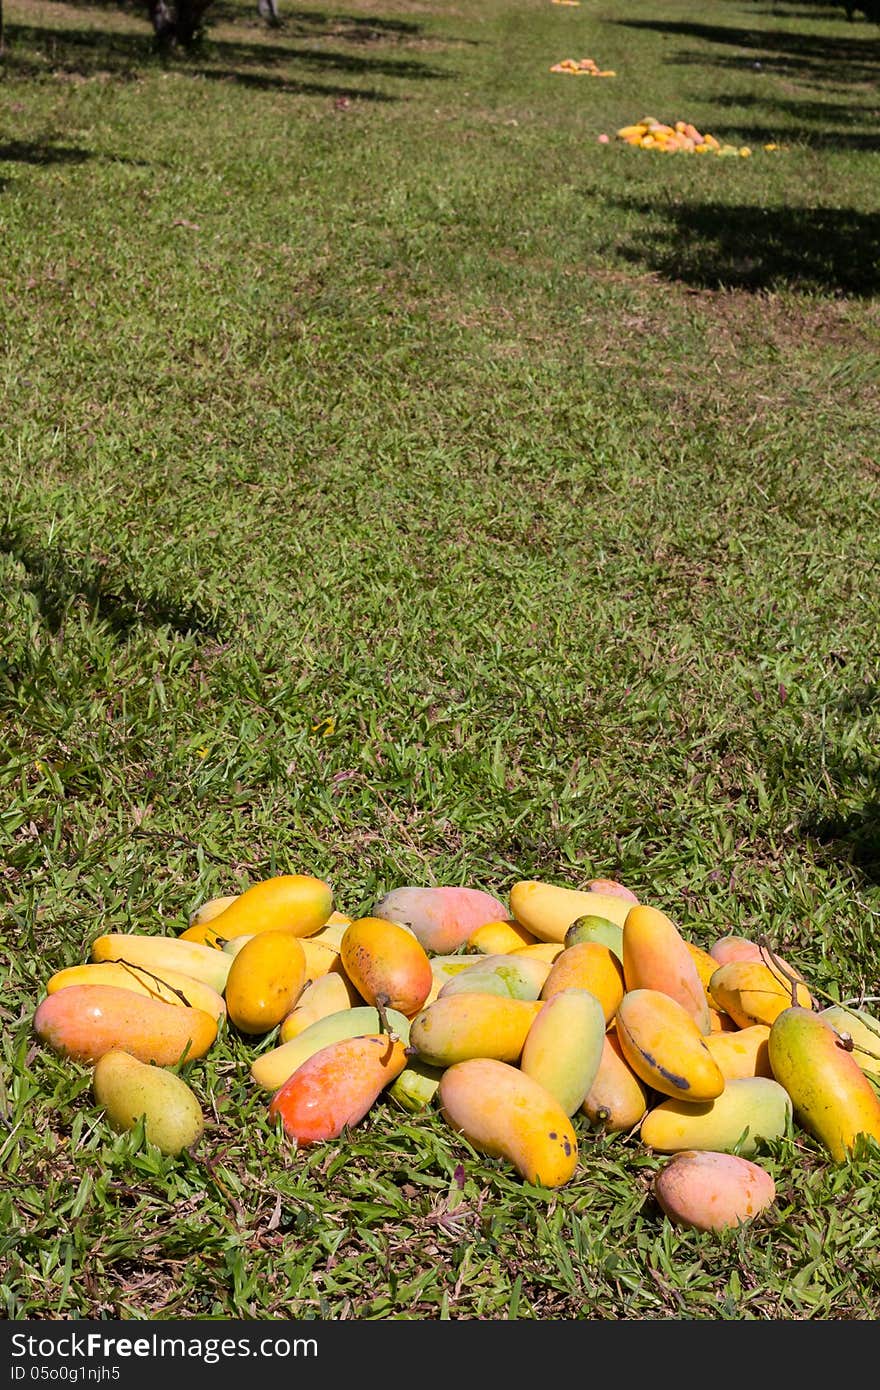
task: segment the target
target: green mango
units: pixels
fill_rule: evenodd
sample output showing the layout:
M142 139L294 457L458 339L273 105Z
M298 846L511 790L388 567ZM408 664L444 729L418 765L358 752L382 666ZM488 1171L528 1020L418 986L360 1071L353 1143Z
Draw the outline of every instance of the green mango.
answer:
M110 1127L119 1132L132 1130L143 1116L145 1138L166 1154L175 1155L192 1146L204 1132L204 1117L199 1101L187 1083L178 1075L162 1067L144 1062L121 1049L110 1049L95 1062L92 1083L94 1098L103 1109Z

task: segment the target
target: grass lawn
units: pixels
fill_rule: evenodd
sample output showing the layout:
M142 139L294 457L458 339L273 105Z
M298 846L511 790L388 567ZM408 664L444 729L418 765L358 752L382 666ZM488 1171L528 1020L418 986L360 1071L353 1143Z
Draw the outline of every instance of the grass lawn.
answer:
M600 1136L579 1117L580 1168L565 1187L536 1190L453 1135L435 1110L412 1116L381 1100L346 1138L295 1152L270 1126L247 1066L276 1040L224 1034L207 1057L184 1068L210 1123L197 1153L177 1160L108 1129L90 1094L90 1070L51 1054L33 1035L32 1016L51 972L86 959L91 939L106 930L177 934L200 903L276 873L311 873L332 882L337 909L357 917L397 885L469 884L504 898L521 878L580 886L615 875L704 947L723 934L766 935L829 1002L880 996L879 583L880 28L804 0L719 0L697 14L682 0L556 6L547 0L352 0L339 9L301 1L271 30L245 0L216 0L197 51L159 58L144 13L112 0L5 0L0 90L0 599L2 1078L0 1089L0 1305L9 1319L873 1319L880 1315L880 1148L840 1165L799 1128L761 1153L778 1189L771 1216L739 1230L706 1235L670 1226L650 1197L659 1160L632 1135ZM614 132L645 115L690 121L752 157L666 155L623 145ZM583 80L549 72L555 62L590 56L617 77Z

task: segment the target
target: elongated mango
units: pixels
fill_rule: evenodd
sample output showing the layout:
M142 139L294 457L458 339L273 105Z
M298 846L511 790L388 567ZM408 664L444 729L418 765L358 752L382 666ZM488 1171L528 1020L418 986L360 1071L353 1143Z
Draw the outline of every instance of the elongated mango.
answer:
M404 886L390 891L375 905L370 915L408 926L428 953L448 954L463 946L474 931L484 924L499 921L507 916L506 908L500 900L481 890L470 887L445 886L429 887Z
M410 1044L422 1061L435 1066L446 1067L460 1061L481 1057L513 1063L518 1062L528 1032L537 1014L543 1006L542 1001L530 1001L477 993L462 993L438 998L417 1014L411 1023Z
M656 1174L653 1184L653 1194L661 1210L674 1224L702 1231L718 1231L736 1227L755 1219L768 1209L775 1200L776 1190L772 1176L759 1165L738 1155L708 1151L692 1150L679 1152Z
M379 1095L406 1068L407 1056L405 1044L382 1033L341 1039L326 1046L303 1062L288 1078L271 1099L268 1113L270 1122L280 1118L284 1132L301 1147L338 1137L344 1129L356 1126L364 1117Z
M853 1043L852 1057L865 1072L880 1079L880 1021L867 1010L836 1003L819 1010L819 1016L840 1034L849 1036Z
M792 984L774 967L770 967L765 962L739 959L718 967L711 977L709 991L718 1008L730 1015L741 1029L756 1024L771 1025L779 1013L792 1004ZM797 1005L807 1008L812 1007L812 998L806 985L797 979L795 985Z
M199 943L175 938L133 933L108 933L97 937L91 944L91 958L92 962L121 961L161 974L163 970L170 969L204 982L219 993L223 993L232 959L223 952Z
M593 1084L602 1056L606 1027L606 1022L602 1005L595 995L584 989L566 988L553 994L535 1018L527 1034L519 1062L520 1069L542 1085L560 1104L568 1116L573 1116L580 1107Z
M771 1026L768 1048L773 1075L791 1096L795 1120L825 1147L833 1159L844 1162L851 1154L860 1134L880 1142L880 1099L870 1081L850 1052L845 1050L835 1029L815 1011L798 1006L790 1006L778 1013Z
M727 1080L759 1076L772 1077L769 1056L769 1025L755 1024L741 1029L711 1033L706 1039L706 1045Z
M364 1005L341 1010L316 1020L291 1039L255 1057L250 1066L250 1078L261 1089L273 1092L281 1087L291 1074L309 1057L330 1043L345 1038L377 1033L382 1029L381 1015L374 1006ZM410 1023L405 1016L393 1010L387 1010L387 1018L395 1036L405 1043L409 1041Z
M176 1155L195 1144L204 1132L204 1115L195 1093L182 1077L162 1067L144 1063L124 1050L114 1049L103 1054L95 1064L92 1080L93 1095L98 1105L103 1107L108 1124L118 1132L131 1131L143 1117L145 1138L166 1154Z
M503 994L513 998L537 1000L551 969L550 963L533 957L518 957L510 952L474 959L468 969L457 973L442 986L439 992L440 997L459 992L478 991Z
M640 1121L648 1108L648 1093L645 1085L632 1069L623 1054L615 1030L606 1032L599 1067L581 1108L592 1125L608 1133L632 1130Z
M267 930L286 930L299 937L310 936L326 924L333 910L332 888L324 881L311 875L293 874L276 876L256 882L241 894L222 912L211 920L211 925L218 936L226 941L241 935L254 935Z
M616 894L577 890L540 881L527 880L515 883L509 892L510 914L540 941L563 943L567 930L577 918L588 914L601 916L622 925L632 904Z
M695 943L685 939L685 945L695 964L700 981L708 996L708 990L709 980L719 964L710 953Z
M463 1135L475 1149L487 1155L502 1157L513 1165L523 1179L536 1186L555 1188L567 1183L577 1170L578 1140L570 1119L560 1104L542 1085L513 1065L491 1058L473 1058L448 1067L443 1073L438 1090L438 1101L443 1117L453 1130Z
M765 1141L778 1139L786 1134L793 1114L791 1100L785 1088L772 1078L751 1076L728 1080L721 1094L711 1101L696 1103L670 1098L649 1110L641 1122L640 1139L648 1148L667 1153L689 1149L739 1153L747 1158L755 1154Z
M336 972L330 972L313 981L307 982L293 1009L282 1021L279 1038L281 1044L292 1040L313 1023L331 1014L349 1009L364 1002L344 975Z
M367 1003L394 1009L408 1016L414 1014L424 1003L434 982L430 961L424 948L415 936L400 925L378 917L367 917L354 920L345 930L340 949L342 965L349 979Z
M635 1072L648 1086L666 1095L687 1099L693 1102L712 1100L724 1090L725 1079L692 1015L678 1001L661 991L641 988L625 992L616 1016L616 1032L624 1057Z
M140 995L162 1000L167 1003L200 1008L218 1020L226 1014L226 1005L223 996L202 981L174 970L163 970L161 974L119 961L104 961L72 966L56 972L49 980L46 987L48 995L75 984L103 984L131 990Z
M565 948L553 963L541 990L541 999L548 1000L563 989L574 988L586 989L598 999L603 1009L606 1025L614 1018L624 994L624 977L621 963L611 949L599 942L584 941Z
M512 951L523 945L532 944L537 940L534 936L512 918L506 918L485 923L475 929L467 939L465 944L468 951L483 954L500 954Z
M226 982L225 995L229 1020L242 1034L257 1035L268 1032L280 1023L294 1007L304 985L306 966L305 954L299 938L290 932L269 930L255 934L233 958Z
M216 1040L218 1021L203 1010L141 996L133 991L112 986L83 984L66 987L46 996L36 1009L33 1025L38 1037L57 1053L87 1064L94 1063L107 1052L114 1049L124 1050L143 1062L153 1062L160 1066L175 1065L185 1056L187 1060L202 1057Z
M537 941L530 944L516 948L508 954L515 956L538 959L552 964L565 949L564 942L551 942Z
M627 991L650 989L661 991L677 1001L693 1018L700 1032L705 1035L711 1031L708 1000L695 961L685 940L672 920L658 909L644 905L635 905L629 911L623 925L623 973Z

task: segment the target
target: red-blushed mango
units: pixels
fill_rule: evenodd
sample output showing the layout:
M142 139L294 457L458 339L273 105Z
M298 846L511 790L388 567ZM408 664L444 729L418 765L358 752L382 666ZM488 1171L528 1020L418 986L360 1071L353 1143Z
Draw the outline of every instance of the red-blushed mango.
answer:
M799 1006L811 1008L812 1000L808 987L798 979L794 986L777 970L760 961L734 960L718 967L710 979L710 993L717 1007L727 1013L742 1028L758 1024L772 1025L778 1014L793 1003L792 989L796 988L796 1001Z
M221 994L224 990L231 962L224 952L205 945L175 937L165 937L134 933L108 933L99 936L92 942L90 954L92 962L121 961L161 975L164 970L174 970L202 981Z
M669 1098L648 1111L641 1123L640 1139L648 1148L667 1153L689 1149L728 1152L736 1151L747 1158L753 1156L765 1141L779 1139L787 1133L792 1116L792 1103L786 1090L773 1078L752 1076L727 1080L723 1092L713 1100L697 1104Z
M250 1078L263 1090L275 1092L304 1061L329 1044L342 1039L383 1032L382 1017L373 1005L360 1005L333 1013L316 1020L292 1038L257 1056L251 1061ZM410 1024L407 1017L390 1008L385 1015L395 1038L408 1043Z
M307 981L293 1008L282 1021L279 1036L280 1044L288 1042L318 1020L336 1012L343 1011L365 1003L343 973L331 972L311 981Z
M404 927L382 918L372 916L354 920L345 930L340 947L342 966L353 985L368 1004L394 1009L410 1017L422 1007L435 982L431 964L424 948L415 936Z
M686 1150L676 1154L655 1175L652 1191L658 1205L673 1224L707 1232L733 1228L755 1219L773 1204L776 1194L775 1182L767 1171L751 1160L728 1153Z
M591 941L600 943L608 947L622 964L623 960L623 929L621 925L593 914L587 914L574 921L566 932L563 945L567 948L573 945Z
M565 948L553 963L541 990L540 998L548 1000L564 989L577 988L587 990L600 1001L607 1026L614 1018L624 994L624 978L621 963L611 949L598 942L586 941Z
M49 980L46 987L48 995L77 984L102 984L131 990L137 994L172 1004L200 1008L218 1020L226 1014L226 1005L222 995L210 986L178 971L166 970L159 974L117 961L87 963L65 968L55 973Z
M701 1033L711 1033L708 997L689 946L673 921L659 909L644 905L635 905L628 913L623 926L623 974L627 991L649 989L663 992L678 1002L692 1017Z
M465 943L468 951L491 955L511 952L524 945L533 944L538 940L527 930L510 917L501 920L484 923L472 932Z
M880 1143L880 1097L852 1054L844 1048L836 1030L814 1010L792 1005L779 1013L771 1025L768 1047L773 1075L791 1097L796 1121L823 1145L835 1161L845 1161L855 1149L858 1137L863 1135Z
M329 1044L304 1061L281 1086L271 1099L268 1112L270 1121L280 1118L284 1132L301 1147L338 1137L344 1129L356 1126L364 1117L385 1087L391 1084L405 1068L408 1061L405 1043L382 1033L341 1039Z
M445 1067L474 1058L486 1058L513 1063L518 1062L530 1027L543 1006L543 1001L531 1001L478 993L462 993L437 998L412 1019L410 1031L410 1045L422 1061L434 1066Z
M706 1045L719 1066L726 1080L758 1076L773 1077L769 1059L769 1025L755 1024L744 1028L710 1034L706 1039Z
M226 985L225 996L229 1019L240 1032L250 1035L264 1034L278 1025L293 1009L305 983L306 973L306 959L301 940L288 931L264 931L253 935L233 958Z
M511 915L540 941L562 943L569 928L576 919L588 914L601 916L622 925L632 904L617 895L573 889L540 881L526 880L515 883L511 889L509 899Z
M723 1092L725 1079L692 1015L676 1000L660 990L642 988L625 992L616 1015L616 1032L624 1057L644 1083L663 1094L696 1102L711 1100Z
M473 958L466 957L470 962L467 969L454 975L443 984L439 992L439 997L462 992L478 991L503 994L513 998L537 1000L552 967L549 962L533 957L518 956L513 953L502 953L497 955Z
M621 1049L616 1030L612 1029L605 1034L599 1067L591 1087L584 1100L581 1109L592 1125L610 1133L630 1130L636 1126L645 1114L648 1104L648 1092L645 1085L628 1064Z
M508 915L503 902L484 891L469 887L440 886L428 887L403 886L386 893L373 908L372 916L408 926L428 953L448 954L465 945L474 931L485 924L505 919Z
M476 1150L492 1157L501 1157L513 1165L522 1178L533 1185L554 1188L562 1186L574 1176L578 1160L577 1136L569 1117L558 1101L541 1084L510 1063L480 1056L451 1065L443 1072L437 1094L441 1114L452 1129L464 1136Z
M736 935L727 935L716 940L709 949L709 953L716 962L716 966L738 960L762 961L763 957L760 946L747 938Z
M852 1056L864 1072L880 1079L880 1021L867 1010L846 1005L834 1004L819 1010L819 1016L840 1034L849 1037L853 1042Z
M227 908L210 922L218 937L227 940L243 935L255 935L268 930L285 930L298 937L310 936L326 924L333 911L333 894L329 883L311 875L292 874L275 876L256 882L238 896Z
M635 905L638 901L638 897L634 892L616 880L605 878L597 878L589 881L587 886L589 891L606 895L618 897L627 902Z
M606 1025L603 1009L597 997L585 989L567 988L554 994L536 1016L526 1037L519 1063L520 1069L539 1083L556 1098L567 1115L573 1116L582 1104L594 1081L602 1056Z
M144 1063L124 1050L114 1049L103 1054L95 1063L92 1080L92 1091L97 1104L103 1107L108 1125L117 1132L131 1131L143 1117L145 1138L166 1154L177 1155L197 1142L204 1131L204 1116L196 1095L182 1077L162 1067Z
M86 1064L94 1063L107 1052L114 1049L125 1050L140 1061L164 1066L205 1056L217 1037L218 1021L204 1010L144 997L130 990L107 985L82 984L60 989L42 1000L35 1013L33 1024L37 1036L56 1053Z

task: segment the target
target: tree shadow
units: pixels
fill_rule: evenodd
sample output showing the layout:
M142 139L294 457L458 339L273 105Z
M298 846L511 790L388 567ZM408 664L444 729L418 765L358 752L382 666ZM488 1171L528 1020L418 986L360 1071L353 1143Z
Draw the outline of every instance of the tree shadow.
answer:
M734 136L738 144L742 139L755 146L770 142L803 144L812 148L874 151L880 149L880 134L875 123L871 124L863 103L775 99L732 93L710 96L716 107L748 111L757 108L764 119L761 123L718 128L713 122L713 135ZM767 119L767 111L780 113L779 125ZM808 125L793 125L792 121L813 123Z
M663 232L640 236L638 243L620 248L625 259L645 265L669 280L702 288L758 291L790 289L866 298L880 294L880 217L848 208L770 207L716 203L685 203L662 206L669 225ZM659 211L657 203L622 200L619 206L655 217Z
M95 157L94 152L71 146L56 145L48 141L8 141L0 144L0 162L18 162L41 166L56 164L70 165L83 163Z
M206 12L207 24L219 22L257 28L269 28L304 37L332 37L351 42L373 42L385 40L416 38L422 34L423 26L416 22L371 15L356 15L331 11L309 11L288 9L282 0L279 25L268 25L258 16L256 0L250 11L224 0L214 0ZM44 0L45 5L55 5L60 10L103 10L148 18L147 0Z
M880 780L876 763L856 753L831 755L824 749L808 750L812 766L822 765L834 790L834 801L843 803L845 809L815 812L803 818L798 827L801 833L822 847L836 859L847 863L873 882L880 884ZM870 685L844 697L839 706L839 713L864 720L880 710L880 686Z

